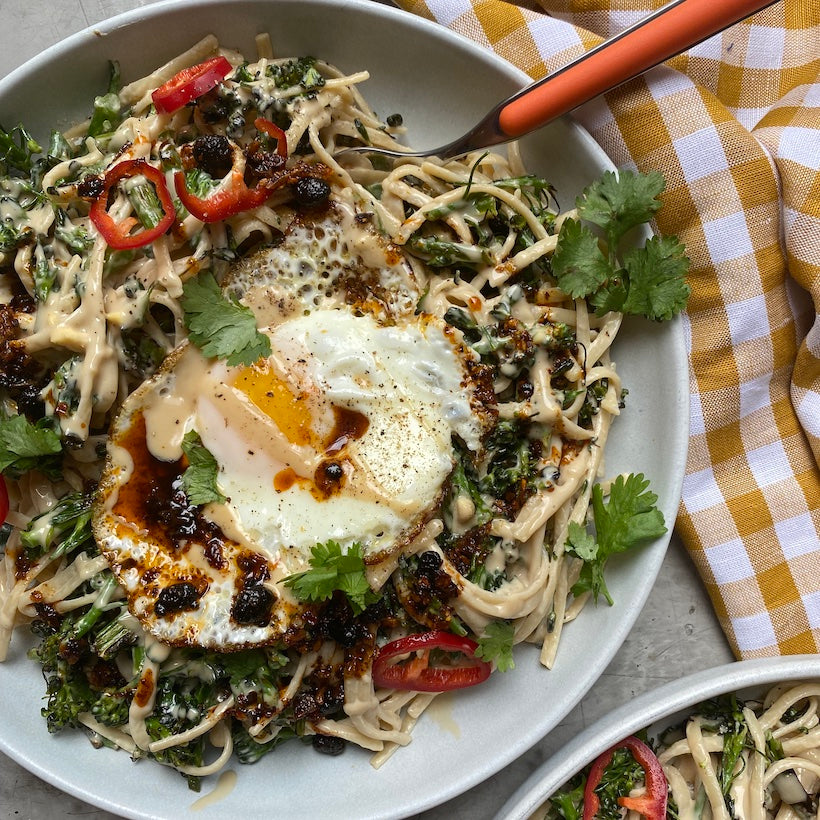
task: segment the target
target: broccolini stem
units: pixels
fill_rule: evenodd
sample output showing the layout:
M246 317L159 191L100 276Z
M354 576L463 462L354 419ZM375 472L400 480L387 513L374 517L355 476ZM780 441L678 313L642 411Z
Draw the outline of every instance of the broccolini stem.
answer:
M113 574L109 573L99 591L97 597L89 610L79 619L75 625L75 636L80 637L87 633L93 626L104 612L106 607L109 603L112 595L118 587L116 578Z
M165 215L155 191L153 187L146 183L129 186L127 194L133 208L144 227L149 228L154 228Z
M93 644L93 648L97 655L105 659L113 658L119 650L135 642L138 636L124 623L122 616L128 616L127 606L123 603L120 614L112 620L96 633Z

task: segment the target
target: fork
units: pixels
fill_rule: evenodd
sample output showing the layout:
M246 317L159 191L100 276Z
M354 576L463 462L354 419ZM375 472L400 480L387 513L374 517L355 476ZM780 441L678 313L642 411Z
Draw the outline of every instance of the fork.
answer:
M335 152L336 157L351 153L370 153L394 158L436 156L444 159L516 139L547 124L593 98L630 80L662 62L686 50L778 0L671 0L671 1L546 77L523 88L498 104L478 123L461 137L442 146L423 150L401 150L366 145L347 147Z

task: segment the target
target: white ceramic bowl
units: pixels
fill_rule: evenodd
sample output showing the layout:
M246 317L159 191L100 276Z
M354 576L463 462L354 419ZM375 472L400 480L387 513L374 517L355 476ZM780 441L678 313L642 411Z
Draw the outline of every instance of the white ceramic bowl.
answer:
M620 740L646 727L653 738L666 728L678 724L700 703L723 694L738 693L743 698L759 697L775 683L793 681L820 680L820 655L801 655L797 656L763 658L724 665L690 675L646 693L615 710L586 729L558 753L538 767L510 798L496 816L496 820L529 820L553 793L601 754Z
M449 141L477 122L490 106L527 82L525 76L486 50L420 18L365 0L200 0L196 2L164 2L117 17L54 46L0 82L0 123L24 122L40 138L87 115L92 99L107 84L107 60L119 60L125 81L138 78L213 31L223 44L253 54L253 36L268 30L278 55L318 55L349 71L368 69L373 77L361 89L380 115L402 112L412 145L433 146ZM663 559L669 536L657 540L626 560L609 562L608 583L617 605L590 607L566 629L553 671L539 667L536 650L527 646L516 653L517 669L449 700L446 711L426 715L415 731L413 743L375 772L366 753L351 748L340 758L327 758L294 741L252 767L234 766L239 776L235 789L215 805L197 810L195 817L381 818L408 816L447 800L489 777L536 743L572 709L605 669L639 615ZM16 634L9 661L0 665L0 688L6 705L0 727L0 748L38 776L88 802L131 818L184 817L197 797L177 774L147 761L135 765L124 753L93 749L79 731L49 736L39 713L44 685L38 668L25 658L26 641ZM687 445L688 397L682 323L660 324L632 320L626 324L615 349L624 383L630 389L628 408L611 436L606 465L609 475L628 470L648 475L670 528L677 511ZM531 168L552 180L564 205L571 205L577 193L611 164L589 135L567 118L525 139L524 153Z

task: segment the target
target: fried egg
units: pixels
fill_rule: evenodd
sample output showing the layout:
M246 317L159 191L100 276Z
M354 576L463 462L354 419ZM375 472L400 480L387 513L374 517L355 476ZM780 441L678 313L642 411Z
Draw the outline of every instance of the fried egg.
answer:
M275 322L284 314L346 304L392 321L413 315L423 292L403 251L370 228L370 215L358 213L353 206L341 199L334 199L332 208L318 218L296 214L291 220L280 243L250 256L233 267L224 284L226 294L243 302L255 313L261 327Z
M155 637L167 643L227 650L298 638L302 605L283 582L288 576L308 569L313 546L333 540L344 550L360 544L367 563L377 566L407 546L436 511L453 462L453 437L478 453L495 409L483 406L472 376L474 359L442 321L413 312L417 297L410 267L374 234L366 256L361 250L365 228L342 236L344 219L333 213L307 227L316 244L288 239L256 262L260 275L251 278L247 262L227 284L254 306L273 353L249 366L229 367L224 361L207 359L192 343L179 346L156 374L127 399L111 431L107 463L94 516L94 535L127 593L131 611ZM217 464L217 486L226 500L192 509L180 482L186 465L181 441L194 430ZM358 269L373 285L357 290L347 280ZM336 235L335 253L325 254L324 241Z

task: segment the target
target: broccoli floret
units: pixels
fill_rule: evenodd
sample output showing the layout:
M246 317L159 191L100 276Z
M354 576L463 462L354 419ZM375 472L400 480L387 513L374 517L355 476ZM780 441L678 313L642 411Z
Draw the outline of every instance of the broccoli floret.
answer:
M137 635L123 623L119 616L108 621L97 629L92 640L93 651L103 659L111 659L122 649L132 645L137 641ZM128 612L123 605L121 612Z
M459 266L464 266L471 268L489 264L492 260L490 252L469 243L448 241L434 236L424 236L417 233L412 236L406 244L407 250L425 261L429 267L437 268Z
M79 714L90 711L95 698L85 676L81 671L73 669L69 664L62 663L48 679L47 688L48 704L40 710L45 719L50 733L55 733L66 727L77 727L81 725L78 719Z
M272 705L277 703L279 695L278 683L282 670L288 663L287 657L273 649L254 649L237 653L209 656L209 661L214 667L220 677L226 678L234 695L246 695L251 692L255 692L259 700Z
M73 252L82 255L86 253L94 245L94 240L85 227L79 226L74 228L58 227L55 231L55 238L61 241Z
M82 661L87 655L87 644L73 637L74 624L71 617L66 617L58 630L52 630L40 621L33 626L43 637L40 645L29 653L32 658L40 662L46 681L47 705L40 710L50 732L54 733L66 727L76 727L80 725L78 718L80 713L89 711L97 696L92 690L84 671Z
M129 697L125 682L115 664L94 653L92 644L84 634L104 614L103 605L107 595L116 585L113 575L104 576L97 602L84 614L78 612L65 615L57 626L41 621L35 621L31 628L41 639L40 644L28 654L41 664L46 682L47 704L41 711L50 732L56 732L66 727L80 726L79 714L90 711L98 721L107 725L119 725L127 721ZM121 604L113 610L114 623L123 608ZM111 622L103 622L101 632L110 627Z
M25 244L32 242L34 235L32 229L28 226L23 226L19 227L12 224L0 224L0 253L6 253L15 250Z
M290 88L300 85L308 92L317 90L325 84L325 80L316 67L316 59L311 57L304 57L295 60L291 60L281 64L272 64L267 67L267 74L274 79L277 88Z
M93 717L100 723L107 726L119 726L128 722L130 700L125 693L115 693L103 692L92 705L90 710Z
M65 555L91 543L92 539L91 526L91 507L93 500L93 488L86 492L77 492L66 495L50 510L32 520L25 531L21 533L21 540L26 550L27 557L36 559L48 552L54 545L59 544L55 557Z
M145 721L146 729L152 740L158 740L181 733L197 725L203 718L213 703L214 690L212 685L184 677L163 677L158 680L154 711ZM153 753L153 757L164 763L177 768L203 765L205 745L204 736L182 745L172 747ZM186 776L190 790L199 791L201 787L200 777Z

